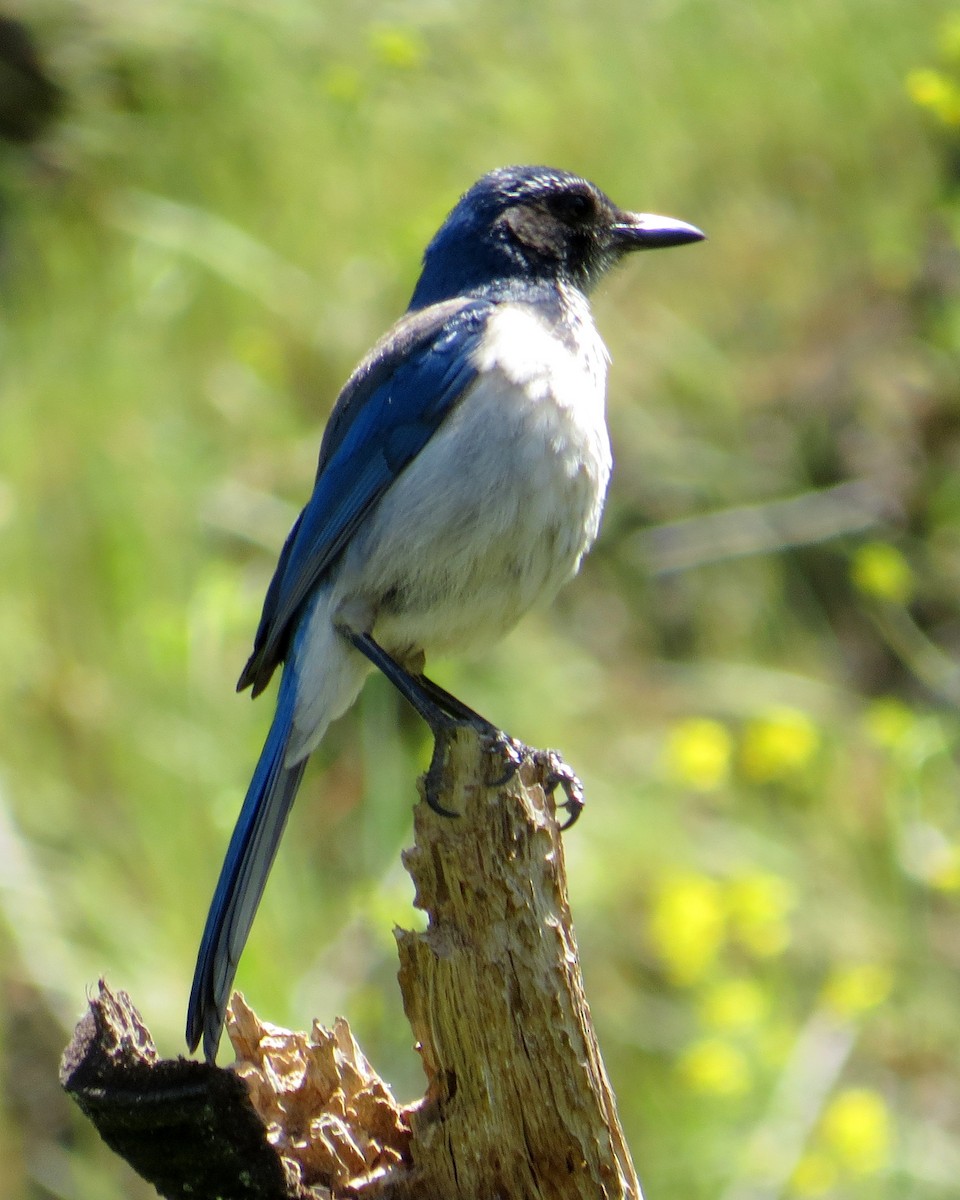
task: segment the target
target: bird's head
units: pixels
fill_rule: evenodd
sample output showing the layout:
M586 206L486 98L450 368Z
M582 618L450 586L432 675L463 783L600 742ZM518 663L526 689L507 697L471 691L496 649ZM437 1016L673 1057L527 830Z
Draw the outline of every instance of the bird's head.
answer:
M418 308L471 291L521 282L555 281L570 284L588 293L603 273L629 251L674 246L703 239L704 234L693 226L671 218L620 210L596 185L574 174L545 167L523 166L498 169L484 176L463 195L426 249L422 273L410 306Z

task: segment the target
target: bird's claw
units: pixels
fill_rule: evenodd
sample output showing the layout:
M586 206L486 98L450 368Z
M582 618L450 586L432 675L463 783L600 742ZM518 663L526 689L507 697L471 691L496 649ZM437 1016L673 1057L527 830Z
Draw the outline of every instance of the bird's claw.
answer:
M559 825L561 832L570 829L578 819L585 805L584 791L581 781L557 751L534 749L492 726L484 735L484 746L492 754L500 755L504 764L504 771L487 785L497 789L509 782L517 772L525 759L530 759L536 768L541 786L548 797L552 797L559 786L564 791L565 801L554 806L566 813L566 819ZM433 754L425 777L424 796L427 805L440 816L454 818L460 814L443 806L439 800L446 745L445 730L436 730ZM453 727L459 722L451 721Z
M434 747L429 767L426 773L424 784L424 798L429 807L437 814L446 817L459 817L460 814L443 806L438 799L441 790L443 766L446 750L446 736L455 729L472 723L449 718L449 725L434 729ZM514 776L526 756L531 753L528 748L502 731L491 726L480 731L485 749L492 754L500 754L506 763L505 771L495 779L488 782L488 787L501 787Z
M493 787L503 786L514 776L525 758L531 759L539 775L541 784L547 797L552 797L558 787L562 788L566 799L555 807L566 812L566 820L560 824L561 832L571 828L579 817L585 805L584 788L578 777L557 751L534 749L498 730L489 735L488 744L491 751L498 751L503 755L506 765L504 773L489 785Z
M497 788L503 786L511 780L518 770L525 758L531 754L530 749L516 739L499 729L493 729L484 737L484 747L492 754L499 754L504 762L504 769L502 774L489 781L488 786Z
M424 779L424 799L431 810L441 816L449 818L458 818L460 814L443 806L438 799L441 788L443 767L446 750L446 738L442 729L434 732L434 746L430 764Z
M577 775L556 750L538 750L533 752L533 758L541 777L541 782L546 794L551 797L559 786L567 797L564 802L554 807L566 811L567 819L560 824L560 831L566 831L575 824L582 812L585 805L585 799L583 786Z

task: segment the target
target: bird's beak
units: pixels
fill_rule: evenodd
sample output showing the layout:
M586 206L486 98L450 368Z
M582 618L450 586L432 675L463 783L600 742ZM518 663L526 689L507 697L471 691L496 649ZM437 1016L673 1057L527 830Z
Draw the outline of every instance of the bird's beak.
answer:
M673 218L654 214L621 212L613 225L613 239L617 248L624 251L671 247L703 240L707 236L695 226Z

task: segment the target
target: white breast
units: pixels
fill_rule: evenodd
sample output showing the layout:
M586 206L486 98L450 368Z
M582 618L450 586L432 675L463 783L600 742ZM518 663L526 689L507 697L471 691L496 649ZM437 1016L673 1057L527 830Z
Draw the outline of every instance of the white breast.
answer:
M583 297L575 292L569 299L566 339L533 308L506 304L491 317L484 340L474 356L480 378L418 456L404 471L350 545L333 586L345 605L360 600L378 613L374 633L389 650L458 650L484 644L506 632L533 603L549 597L572 575L597 534L612 462L604 415L607 356Z

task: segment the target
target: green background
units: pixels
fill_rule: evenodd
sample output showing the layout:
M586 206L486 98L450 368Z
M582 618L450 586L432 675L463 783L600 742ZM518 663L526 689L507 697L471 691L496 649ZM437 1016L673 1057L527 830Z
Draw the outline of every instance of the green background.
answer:
M309 492L322 425L351 366L406 306L424 244L458 196L483 171L510 162L543 162L587 174L625 207L672 214L707 230L707 244L630 260L597 295L594 311L612 354L609 415L617 463L601 540L576 583L481 660L436 663L437 679L519 737L561 749L586 783L589 808L565 842L587 992L647 1200L954 1196L960 1175L958 722L960 623L960 262L960 26L945 3L905 0L450 2L35 2L10 8L28 22L63 97L62 112L32 144L0 148L0 1196L85 1199L153 1194L111 1156L57 1088L57 1059L99 974L130 992L165 1055L177 1055L198 938L227 839L273 707L233 696L281 538ZM417 921L398 853L409 840L415 776L430 756L427 733L380 678L316 753L240 969L238 984L263 1017L298 1027L346 1014L369 1058L407 1100L423 1080L397 996L392 925Z

